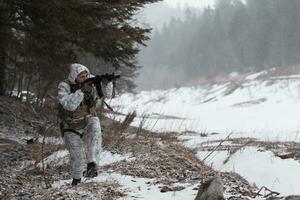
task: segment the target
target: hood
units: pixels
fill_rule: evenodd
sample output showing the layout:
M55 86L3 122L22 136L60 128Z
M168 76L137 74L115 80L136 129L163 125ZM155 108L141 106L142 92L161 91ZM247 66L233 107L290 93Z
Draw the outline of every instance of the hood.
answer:
M76 63L72 64L71 64L70 68L70 72L68 78L70 82L74 84L76 83L75 80L78 75L79 74L84 71L85 71L89 72L87 73L90 74L89 69L83 65Z

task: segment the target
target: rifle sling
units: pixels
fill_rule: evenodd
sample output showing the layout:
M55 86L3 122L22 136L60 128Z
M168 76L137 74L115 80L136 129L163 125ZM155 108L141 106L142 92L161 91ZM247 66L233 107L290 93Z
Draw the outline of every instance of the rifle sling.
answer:
M65 132L70 132L74 133L79 136L80 136L81 139L83 136L83 134L82 134L77 131L73 129L63 129L63 133L62 131L63 137Z

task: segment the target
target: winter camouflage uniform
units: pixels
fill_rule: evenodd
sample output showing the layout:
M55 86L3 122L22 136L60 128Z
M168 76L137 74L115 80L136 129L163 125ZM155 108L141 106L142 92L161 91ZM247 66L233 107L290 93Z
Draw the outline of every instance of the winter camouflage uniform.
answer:
M70 68L70 73L67 80L60 83L58 87L58 99L61 109L60 108L61 127L66 145L71 157L72 173L73 179L81 179L86 166L86 162L98 164L100 149L101 151L101 128L99 118L97 117L95 109L97 101L99 98L95 87L93 85L91 93L84 93L79 89L73 91L72 86L76 85L75 79L82 71L87 71L90 77L92 76L87 68L80 64L72 64ZM104 97L110 98L112 94L112 83L108 83L107 85L101 84Z

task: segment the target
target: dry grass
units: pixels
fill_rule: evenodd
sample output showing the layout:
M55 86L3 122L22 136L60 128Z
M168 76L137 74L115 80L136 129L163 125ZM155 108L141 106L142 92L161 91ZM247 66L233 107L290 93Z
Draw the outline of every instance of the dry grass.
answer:
M219 173L215 171L210 167L205 165L196 157L196 152L183 146L181 142L177 140L178 133L157 133L145 130L144 126L148 117L143 116L139 127L134 127L130 126L135 117L135 113L131 113L121 122L101 116L103 132L103 145L105 149L114 153L125 154L130 153L134 156L135 160L117 162L100 168L100 171L115 171L125 175L130 175L135 177L154 178L153 184L159 183L163 184L168 188L175 190L171 185L179 182L184 183L186 182L195 184L203 181L210 177L214 176ZM26 184L30 184L39 189L34 193L40 198L65 199L77 197L81 199L87 199L87 196L99 195L104 199L115 199L123 195L127 192L119 190L119 186L114 183L85 183L81 184L80 188L85 194L72 193L70 186L66 186L60 189L50 189L45 191L39 184L43 183L43 175L47 175L50 182L57 180L71 178L69 172L69 166L64 165L47 168L43 171L36 168L29 170L25 170L21 173L26 173L26 177L29 177ZM34 144L30 145L23 145L22 148L28 150L29 160L34 160L38 163L43 158L58 150L65 147L62 145L44 145L43 150L44 156L41 155L41 144ZM227 188L231 188L238 194L250 192L254 189L246 182L244 183L241 178L234 174L225 173L221 173L221 177ZM9 185L15 185L14 179L9 179ZM31 188L24 188L30 197ZM234 184L239 183L243 188L237 189Z
M50 197L52 199L84 199L92 199L111 200L120 198L125 196L125 191L124 191L120 189L120 185L116 182L107 181L105 182L90 182L82 184L77 185L79 186L74 187L67 185L64 186L60 189L51 189L46 193L46 197Z
M207 166L196 157L196 151L185 147L182 144L177 138L180 133L156 133L143 129L143 120L139 127L127 127L125 131L120 131L119 134L114 134L113 128L115 123L119 123L106 118L105 135L106 149L113 152L124 153L131 153L135 159L130 161L125 161L125 160L101 167L99 171L115 171L125 175L136 177L150 178L154 179L152 184L162 184L165 186L160 189L164 192L173 191L173 183L190 183L194 184L201 183L209 178L213 177L218 174L220 175L226 188L233 194L232 198L240 199L242 195L248 196L254 194L257 188L250 185L245 179L234 173L222 173L214 171L211 167ZM236 144L239 148L241 145ZM111 122L111 126L107 125ZM208 135L205 133L204 137Z

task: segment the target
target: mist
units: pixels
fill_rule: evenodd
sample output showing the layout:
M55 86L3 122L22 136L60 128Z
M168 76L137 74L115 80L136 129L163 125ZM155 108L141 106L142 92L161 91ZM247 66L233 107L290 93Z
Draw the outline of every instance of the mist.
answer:
M138 90L159 89L163 89L188 85L195 83L202 79L220 74L235 72L240 73L257 71L274 67L286 67L300 64L300 14L300 1L294 0L289 1L277 0L250 0L246 1L236 0L218 0L214 6L185 8L175 7L165 3L157 8L153 7L149 10L148 15L152 13L156 16L159 15L155 12L169 13L166 15L160 15L161 19L167 18L161 21L155 26L151 35L151 40L147 42L147 47L143 48L138 57L139 64L144 67L140 70L140 75L137 80ZM162 12L165 10L169 10L169 12Z
M208 1L201 1L203 3L194 3L199 1L166 1L168 0L148 5L137 15L138 21L148 28L152 29L150 36L150 41L146 42L147 46L141 48L141 51L138 56L138 62L143 67L139 70L139 74L136 80L137 90L165 89L172 87L178 87L184 84L188 78L187 74L183 68L172 72L173 74L172 76L169 75L172 70L169 66L161 66L158 68L154 65L146 61L154 59L151 55L148 55L148 48L155 51L155 48L151 48L156 34L160 33L168 27L170 23L172 23L177 20L185 20L191 12L194 16L199 16L205 7L209 6ZM174 77L174 72L176 74Z

